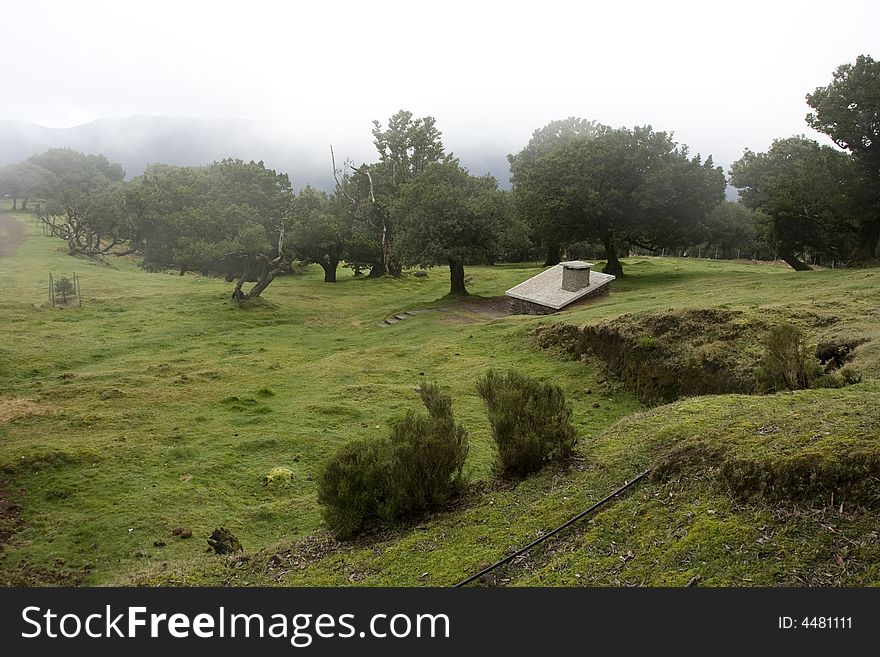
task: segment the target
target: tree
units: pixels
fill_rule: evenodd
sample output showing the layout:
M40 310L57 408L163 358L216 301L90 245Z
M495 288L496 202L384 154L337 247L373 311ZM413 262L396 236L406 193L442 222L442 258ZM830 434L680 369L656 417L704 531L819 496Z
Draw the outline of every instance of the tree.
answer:
M414 119L412 112L400 110L389 119L387 128L383 128L379 121L374 121L372 132L380 162L353 167L349 162L341 172L336 169L335 156L333 162L338 194L349 200L354 217L371 232L380 249L371 276L387 274L400 275L400 267L393 250L394 230L391 214L391 205L398 195L401 187L431 164L455 160L451 154L446 154L441 140L442 134L435 126L435 119L430 116Z
M350 226L346 220L346 208L341 207L337 199L332 199L325 193L307 186L291 202L291 215L292 225L290 242L293 249L304 261L318 263L324 271L324 282L335 283L338 264L345 257Z
M46 224L51 233L66 240L71 254L97 255L119 253L116 248L130 238L130 225L122 204L125 172L120 165L109 161L102 155L88 155L69 149L51 149L42 154L33 156L26 162L40 171L40 194L44 200L35 215Z
M496 251L490 258L489 263L502 262L521 262L535 260L539 257L539 249L532 237L532 230L527 221L521 216L514 201L512 193L500 191L499 200L501 206L499 232Z
M851 249L854 224L858 224L865 208L859 200L861 186L852 158L830 146L821 146L815 141L800 136L774 141L768 153L758 153L748 150L731 168L731 183L740 190L742 204L767 216L766 240L782 259L798 272L812 268L800 257L808 251L830 260L843 260L847 251Z
M197 271L207 275L223 275L230 281L236 280L232 297L239 302L258 297L288 264L288 254L285 247L292 193L288 177L265 167L263 162L246 162L236 159L226 159L204 167L169 167L163 165L149 168L144 175L135 180L125 202L136 219L135 239L143 249L146 267L155 271L174 266L182 272ZM253 282L254 286L246 292L243 288L245 282Z
M503 195L497 188L497 181L490 176L473 177L455 161L431 164L401 187L400 193L392 208L392 214L399 227L396 249L405 263L424 266L448 264L450 269L450 295L467 295L464 273L464 262L485 262L496 249L499 232L499 224L503 211Z
M659 161L645 164L646 175L643 182L635 191L637 212L625 237L626 243L655 251L691 245L703 242L708 236L707 219L723 201L727 182L721 168L715 166L711 155L704 162L699 155L691 157L686 146L662 145L664 138L658 141Z
M379 154L379 168L386 193L394 196L401 187L432 164L445 162L454 159L452 155L445 153L441 138L442 134L435 126L436 120L430 116L414 119L412 112L400 110L389 119L387 128L383 129L379 121L374 120L372 132L375 146Z
M706 224L707 232L707 244L709 248L716 248L721 258L730 259L736 257L741 253L748 257L756 253L764 245L759 243L758 224L755 212L741 203L727 201L720 204L708 215Z
M632 128L606 129L588 137L575 137L553 146L529 165L528 176L520 180L517 192L543 220L542 229L556 239L566 238L570 242L597 240L603 244L606 262L603 272L621 276L623 269L618 250L633 245L654 249L681 243L688 245L702 228L707 213L722 200L725 181L720 168L714 166L710 156L705 162L698 156L691 159L686 147L679 147L666 132L654 132L650 126Z
M27 210L29 199L39 195L44 190L50 174L44 169L30 162L26 161L0 168L0 195L9 195L13 200L12 210L17 210L17 201L21 199L21 210Z
M542 203L542 199L534 196L535 186L530 183L536 161L557 146L575 139L592 138L609 129L597 122L575 117L565 119L552 121L542 128L535 130L528 144L516 155L507 155L511 173L510 177L517 209L529 221L537 241L540 241L546 255L544 265L549 266L560 263L562 247L571 240L553 229L559 226L547 214L549 209Z
M55 294L60 295L64 304L68 302L68 297L75 293L75 287L72 281L68 277L62 276L54 283Z
M865 185L865 202L872 210L861 215L855 227L858 239L847 265L855 267L880 266L877 251L880 240L880 63L868 55L859 55L854 64L843 64L835 70L831 84L818 88L811 94L807 94L807 102L814 111L807 115L806 120L811 127L830 136L838 146L849 151L860 169L861 177Z
M188 230L185 211L203 202L206 172L206 167L180 167L162 164L150 164L143 173L125 187L125 205L131 219L131 246L143 256L142 264L145 270L155 272L171 268L178 268L182 276L189 268L186 263L175 257L179 237Z

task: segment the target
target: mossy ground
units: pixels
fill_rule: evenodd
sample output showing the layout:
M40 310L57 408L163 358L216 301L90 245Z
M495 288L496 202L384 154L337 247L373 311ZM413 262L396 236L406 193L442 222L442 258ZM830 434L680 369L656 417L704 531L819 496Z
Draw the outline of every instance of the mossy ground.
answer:
M437 268L426 278L355 280L341 270L339 284L323 284L318 268L273 282L262 302L244 310L230 303L231 285L212 278L143 273L131 259L109 259L103 263L69 257L61 240L46 238L19 213L29 235L13 255L0 258L5 291L0 302L0 409L20 409L0 417L0 478L5 495L24 510L0 561L3 581L21 583L368 584L447 585L560 523L664 455L680 440L727 445L726 457L763 453L775 464L788 454L773 447L781 434L795 453L803 436L824 435L808 448L830 457L842 446L865 448L876 440L880 342L879 271L824 271L797 273L774 265L651 258L626 261L627 274L609 295L553 317L487 318L442 298L448 288L447 271ZM688 461L688 468L645 483L575 530L499 574L512 584L681 584L700 574L700 583L878 583L877 513L863 495L857 503L817 496L746 500L732 494L722 474ZM534 328L561 320L581 324L628 313L702 307L740 309L771 318L783 310L791 316L834 315L834 331L866 338L852 361L866 377L859 386L768 397L719 396L690 399L649 411L596 366L558 357L533 343ZM420 405L413 389L421 379L436 380L452 394L457 418L471 433L467 471L472 487L449 508L413 525L345 544L336 543L322 531L312 475L336 445L355 438L385 434L393 422ZM494 446L474 381L489 368L514 368L561 385L574 406L574 422L581 438L576 463L568 471L548 470L517 484L495 482L490 472ZM494 296L538 271L537 264L467 268L472 295ZM82 278L83 309L44 310L48 275L74 271ZM229 558L204 554L206 537L222 524L240 538L246 554ZM386 328L377 325L394 312L432 305L445 307ZM283 485L266 485L266 476L280 467L293 472ZM193 530L188 541L171 536L177 526ZM777 433L755 434L754 429L778 425Z

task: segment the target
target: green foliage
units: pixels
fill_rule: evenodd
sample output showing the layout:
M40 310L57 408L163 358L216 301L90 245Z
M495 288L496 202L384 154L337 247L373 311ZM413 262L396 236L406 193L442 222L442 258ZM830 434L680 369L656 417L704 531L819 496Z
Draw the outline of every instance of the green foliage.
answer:
M163 165L152 166L126 190L126 206L130 207L134 231L133 244L142 248L145 268L155 271L173 267L182 272L195 271L208 275L223 275L229 280L238 279L235 297L241 299L258 295L287 264L283 238L288 222L292 192L287 174L279 174L259 162L226 159L204 167L174 167ZM247 281L258 282L250 293L241 292L241 284Z
M346 258L356 273L370 266L371 274L400 274L400 261L394 244L397 232L396 222L391 212L391 205L398 196L402 187L433 164L458 163L452 155L446 153L433 117L414 118L412 112L401 110L391 116L386 129L374 119L372 133L380 162L354 167L350 161L337 173L337 199L348 215L351 227L350 242Z
M703 225L706 216L723 198L725 179L720 167L715 167L711 158L690 157L687 147L676 144L668 133L653 131L650 126L614 129L593 125L583 133L546 141L533 151L528 149L512 160L514 191L520 211L533 218L543 244L561 244L589 240L602 241L607 261L604 271L615 275L623 272L616 252L622 243L655 249L697 243L703 240Z
M857 368L847 365L840 369L837 373L843 380L846 385L853 385L862 382L862 373Z
M388 193L393 196L401 186L423 171L430 165L454 160L450 153L446 155L442 141L442 134L435 126L436 121L434 117L413 118L412 111L400 110L389 119L387 128L383 129L379 121L374 120L372 132L375 146L380 158L377 173L387 188Z
M563 391L558 385L538 381L512 370L503 375L491 369L477 382L478 391L486 406L494 440L498 449L497 472L502 476L521 477L536 471L551 460L566 462L571 456L577 441L576 431L571 422L571 406L566 403Z
M391 207L398 229L396 251L404 263L423 266L449 264L452 271L450 293L455 294L465 293L463 267L464 262L487 262L497 250L501 223L505 210L504 194L497 187L497 181L491 176L473 177L455 161L441 164L430 164L401 188L399 196Z
M325 464L316 477L317 501L321 506L324 520L339 538L348 538L357 534L370 522L378 521L385 510L385 504L390 488L391 452L385 439L360 439L343 444Z
M292 201L290 212L293 224L291 231L290 240L293 250L306 263L315 262L321 266L325 273L325 282L336 282L336 271L340 260L347 256L352 233L351 216L338 197L332 199L325 193L306 186Z
M422 383L418 391L423 403L428 411L427 415L408 412L405 418L394 426L391 433L392 470L390 477L392 485L389 510L395 516L411 515L420 513L444 504L458 488L461 482L462 471L468 452L468 440L467 431L455 422L451 406L451 398L442 392L436 383Z
M437 385L423 383L418 391L428 412L427 416L410 412L392 428L390 439L370 439L350 442L342 446L324 466L317 478L318 502L322 505L325 521L341 539L355 535L372 523L392 524L404 518L413 517L444 504L460 486L463 466L468 452L467 432L453 420L450 397L441 392Z
M61 296L64 303L67 303L68 297L73 295L75 292L75 287L72 281L64 275L54 282L54 286L55 294Z
M766 341L766 349L762 364L755 370L760 389L766 392L772 392L784 390L796 390L808 388L822 375L822 364L808 351L803 331L794 325L786 323L772 327Z
M817 88L813 93L807 95L807 102L814 111L805 117L811 127L830 136L840 147L850 151L876 171L880 168L880 63L868 55L859 55L853 64L847 63L838 67L833 74L833 80L829 85Z
M877 209L880 198L880 63L867 55L859 55L854 64L843 64L836 69L831 83L807 95L807 102L813 110L806 118L811 127L830 136L838 146L850 152L861 173L857 178L861 188L859 201L867 210L854 218L853 227L857 237L857 243L850 257L850 266L880 266L877 250L880 239L880 214Z
M35 217L44 222L52 234L65 240L72 254L83 253L89 255L109 253L116 247L132 237L134 228L123 201L123 187L124 172L121 165L109 162L103 155L88 155L69 149L51 149L42 154L33 156L24 163L38 171L40 206L34 213Z
M758 256L762 259L771 259L774 255L765 242L764 229L754 211L742 203L725 201L713 209L706 218L707 244L703 252L707 256L716 248L719 257L725 259L733 259L737 257L750 258Z
M555 219L534 176L541 170L535 166L537 159L546 155L560 145L576 139L587 139L597 136L609 128L596 122L576 117L569 117L565 119L552 121L545 126L535 130L526 146L516 155L508 155L515 207L520 216L527 218L531 241L540 247L558 249L560 245L566 245L571 241L570 236L561 231L562 226Z
M43 168L29 161L0 167L0 196L9 195L13 200L13 209L16 209L17 201L22 200L22 210L27 210L27 201L32 198L38 198L45 193L52 174Z
M732 165L731 183L741 189L741 202L747 207L760 212L767 220L765 237L772 248L795 269L809 269L799 257L807 251L830 262L846 260L854 244L852 225L866 210L862 197L862 185L851 157L832 148L803 137L794 137L774 141L768 153L757 153L747 150L741 159Z

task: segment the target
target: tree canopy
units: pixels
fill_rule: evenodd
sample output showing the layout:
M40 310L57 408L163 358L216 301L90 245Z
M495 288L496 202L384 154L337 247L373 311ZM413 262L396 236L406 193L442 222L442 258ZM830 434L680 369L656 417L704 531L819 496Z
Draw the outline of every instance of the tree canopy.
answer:
M26 164L40 171L38 194L41 200L40 208L34 212L47 226L51 233L66 240L71 253L97 254L110 252L131 238L132 230L123 203L123 182L125 173L121 165L111 162L102 155L92 155L65 148L53 149L27 159Z
M561 260L561 245L571 241L557 231L558 226L551 221L548 215L548 208L540 194L535 194L535 185L530 184L531 176L536 173L535 162L541 157L546 155L558 146L576 139L589 139L602 133L609 128L596 122L576 117L570 117L566 119L556 120L534 131L527 145L516 155L507 155L510 168L510 178L514 192L515 206L520 216L527 217L534 241L538 242L545 251L545 266L555 265Z
M32 162L27 161L0 167L0 195L9 195L13 201L12 210L17 209L18 200L22 201L22 209L27 210L28 200L42 195L46 188L51 173Z
M337 194L349 201L351 214L360 225L359 236L360 256L364 255L363 249L372 241L378 246L371 275L400 274L399 259L393 247L396 229L391 214L391 206L399 194L401 187L423 171L431 164L456 160L453 156L445 152L441 139L442 134L436 127L434 117L413 118L412 112L400 110L390 118L385 129L379 121L374 121L372 132L379 158L378 162L355 167L349 164L340 177L336 171Z
M666 132L654 132L650 126L632 128L602 129L585 136L576 136L553 145L520 168L515 189L521 207L539 217L537 221L547 243L564 243L595 239L603 244L606 260L605 272L620 276L623 270L618 255L620 246L630 244L656 249L681 243L693 243L693 235L700 230L706 216L723 198L725 180L721 169L713 165L711 158L690 157L686 147L679 147Z
M864 212L861 194L860 177L852 159L846 154L801 136L774 141L768 153L756 153L749 150L731 167L731 183L740 189L742 204L767 216L767 229L765 237L781 258L796 270L811 269L802 258L806 251L832 261L844 261L852 248L854 230Z
M880 63L868 55L860 55L853 64L843 64L836 69L831 83L807 95L807 103L814 110L805 117L811 127L830 136L838 146L850 152L855 162L861 170L860 174L863 185L862 200L872 211L860 214L855 227L857 242L849 260L849 266L880 266L877 250L880 239Z
M290 239L292 249L305 263L314 262L321 266L324 272L324 282L336 282L336 274L339 262L348 255L348 250L352 228L349 215L338 199L329 197L326 193L307 187L291 200L291 217L292 225Z
M143 248L145 267L156 270L174 266L182 273L196 271L209 275L222 275L236 282L232 297L241 300L257 297L286 266L289 255L285 249L285 233L288 228L292 192L287 174L279 174L259 162L226 159L204 167L172 167L164 165L152 167L134 181L126 200L137 214L137 237ZM249 291L242 290L245 282L256 283Z
M401 187L400 193L393 206L392 213L399 228L396 247L404 263L424 266L448 264L450 268L450 294L467 294L464 275L464 263L469 262L484 262L489 260L497 247L504 201L495 179L490 176L474 177L453 160L440 163L432 163Z

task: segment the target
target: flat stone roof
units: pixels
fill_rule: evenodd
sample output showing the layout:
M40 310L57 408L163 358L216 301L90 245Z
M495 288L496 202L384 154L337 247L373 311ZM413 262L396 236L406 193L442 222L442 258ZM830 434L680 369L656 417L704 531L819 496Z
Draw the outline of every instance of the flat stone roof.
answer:
M564 266L572 263L560 263L509 289L504 293L509 297L534 303L558 310L606 285L616 278L615 276L594 271L590 271L590 285L574 292L562 289L562 280ZM571 261L576 264L590 265L579 261Z
M584 261L577 260L573 261L568 261L560 263L564 268L573 269L579 269L577 270L588 269L594 267L593 263L586 262Z

